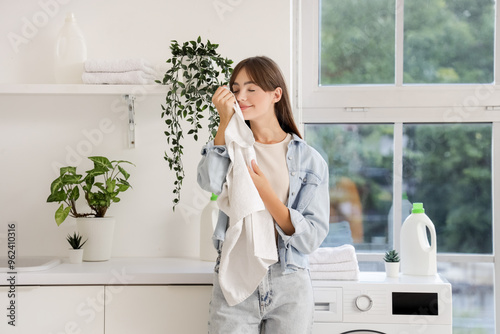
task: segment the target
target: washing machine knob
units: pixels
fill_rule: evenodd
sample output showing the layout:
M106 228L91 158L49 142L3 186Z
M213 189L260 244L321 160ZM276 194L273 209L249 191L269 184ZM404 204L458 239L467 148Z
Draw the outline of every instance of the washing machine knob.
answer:
M368 295L364 294L358 296L355 301L355 304L358 310L362 312L366 312L370 310L371 309L373 305L373 301Z

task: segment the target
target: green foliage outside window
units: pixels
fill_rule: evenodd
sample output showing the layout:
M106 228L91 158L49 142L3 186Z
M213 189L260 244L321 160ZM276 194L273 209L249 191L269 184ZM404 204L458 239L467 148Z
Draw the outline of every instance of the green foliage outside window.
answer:
M409 139L404 150L403 177L410 202L423 201L426 213L436 226L438 248L438 252L481 253L492 253L492 167L491 147L492 143L491 124L418 124L404 126L405 138Z
M404 83L491 83L493 79L494 35L495 0L406 0L404 15ZM355 84L393 84L395 80L395 0L321 0L321 54L320 85Z

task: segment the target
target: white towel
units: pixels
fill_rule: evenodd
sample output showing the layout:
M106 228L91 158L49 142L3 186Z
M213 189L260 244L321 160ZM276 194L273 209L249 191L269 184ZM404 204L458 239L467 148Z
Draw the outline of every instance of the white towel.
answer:
M243 301L253 293L267 273L268 267L278 261L277 249L275 241L274 226L272 217L265 207L246 167L251 165L251 160L256 160L255 153L253 146L255 140L250 129L245 123L240 107L236 102L234 107L235 112L225 131L226 146L231 160L228 170L225 184L217 202L218 206L229 218L229 226L227 230L222 250L219 271L219 283L228 305L233 306Z
M311 271L310 273L311 279L318 280L358 280L359 278L359 270L353 270L351 271L331 272L315 271L317 272Z
M109 72L113 73L118 72L122 72L141 71L147 74L155 75L156 74L152 66L145 60L141 58L127 58L123 59L102 59L104 60L92 59L86 60L84 64L85 72Z
M341 272L359 270L357 261L347 261L349 262L344 262L328 264L310 264L310 271L329 272L327 271L336 272Z
M84 84L139 84L141 85L154 84L154 77L141 71L129 71L131 72L111 73L103 73L91 72L93 73L85 72L82 75L82 80Z
M310 264L315 264L320 263L324 264L329 263L336 263L353 261L357 261L355 250L353 246L349 244L346 244L341 246L335 247L321 247L316 250L309 255L309 260Z

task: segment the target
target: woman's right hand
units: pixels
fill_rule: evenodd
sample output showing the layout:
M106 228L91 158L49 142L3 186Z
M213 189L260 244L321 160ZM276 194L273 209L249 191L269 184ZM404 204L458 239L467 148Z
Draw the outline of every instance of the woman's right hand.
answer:
M212 98L212 101L216 108L219 114L220 120L220 125L224 126L228 124L231 118L234 113L234 104L236 101L231 91L226 86L222 86L217 89Z

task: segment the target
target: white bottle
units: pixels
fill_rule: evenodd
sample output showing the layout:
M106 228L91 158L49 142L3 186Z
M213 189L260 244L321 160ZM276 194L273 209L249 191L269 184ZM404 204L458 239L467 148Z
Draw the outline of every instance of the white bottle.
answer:
M400 256L401 260L401 273L407 275L435 275L437 271L437 260L436 251L437 247L436 240L436 234L434 225L425 213L422 203L413 203L413 207L412 212L404 222L401 231L401 237L400 241L401 245ZM430 244L428 239L426 229L430 230Z
M210 201L203 210L201 214L200 225L200 259L204 261L208 261L215 262L217 258L218 254L214 247L212 240L212 236L214 232L218 219L219 209L216 202L218 195L212 194Z
M58 36L56 45L55 56L55 75L56 83L65 84L77 84L82 83L82 76L84 69L84 63L87 58L87 50L85 40L83 35L77 24L73 13L68 13L66 17L65 22Z

